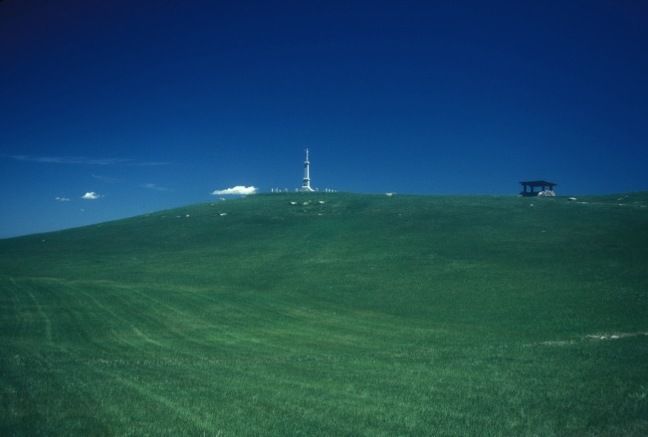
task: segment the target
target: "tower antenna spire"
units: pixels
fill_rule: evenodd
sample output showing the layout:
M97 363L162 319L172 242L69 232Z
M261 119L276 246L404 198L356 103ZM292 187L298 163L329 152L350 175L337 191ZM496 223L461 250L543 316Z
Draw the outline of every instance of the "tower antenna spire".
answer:
M301 191L310 192L314 191L311 186L310 181L310 170L309 151L308 146L305 150L304 173L303 182L301 187Z

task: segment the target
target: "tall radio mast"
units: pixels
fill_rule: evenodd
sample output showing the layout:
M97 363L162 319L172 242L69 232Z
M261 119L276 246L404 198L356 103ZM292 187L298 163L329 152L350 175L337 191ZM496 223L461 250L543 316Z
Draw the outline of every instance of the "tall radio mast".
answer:
M300 190L306 192L312 192L314 191L311 186L310 183L310 170L309 151L306 147L305 152L306 154L304 164L304 173L303 182Z

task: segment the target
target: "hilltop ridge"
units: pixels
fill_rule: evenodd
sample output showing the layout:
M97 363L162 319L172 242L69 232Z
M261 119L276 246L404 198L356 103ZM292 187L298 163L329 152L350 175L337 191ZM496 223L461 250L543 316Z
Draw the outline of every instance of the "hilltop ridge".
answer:
M395 196L334 193L260 194L240 199L199 204L91 226L0 241L1 341L0 365L4 408L0 421L5 432L80 434L105 429L110 433L221 432L225 434L422 434L434 429L440 434L477 434L488 428L495 435L575 432L641 434L648 429L648 407L641 392L647 374L648 308L648 195L644 193L599 197L535 199L504 196Z

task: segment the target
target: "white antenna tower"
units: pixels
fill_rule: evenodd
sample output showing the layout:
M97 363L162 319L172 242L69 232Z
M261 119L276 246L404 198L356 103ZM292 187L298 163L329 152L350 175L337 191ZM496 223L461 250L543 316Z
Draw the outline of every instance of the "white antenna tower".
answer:
M307 147L305 150L306 158L305 156L304 167L304 173L303 182L300 190L304 192L311 192L315 191L311 188L310 179L310 167L309 154L309 150Z

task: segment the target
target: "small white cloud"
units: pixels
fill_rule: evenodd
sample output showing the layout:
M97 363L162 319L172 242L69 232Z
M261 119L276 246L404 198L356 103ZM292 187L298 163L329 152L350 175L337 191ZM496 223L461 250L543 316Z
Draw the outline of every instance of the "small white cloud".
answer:
M55 200L61 202L68 202L72 200L70 198L57 196L56 198L55 196Z
M218 196L227 195L246 195L255 194L258 189L253 186L246 187L248 186L233 186L235 187L228 188L221 190L215 190L210 194Z
M98 194L94 192L86 192L82 197L81 195L81 199L88 200L95 200L100 198L101 196Z

